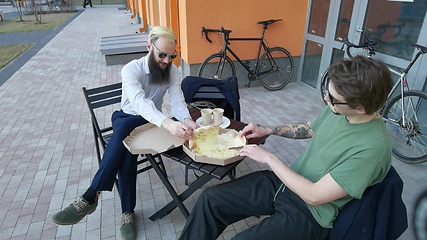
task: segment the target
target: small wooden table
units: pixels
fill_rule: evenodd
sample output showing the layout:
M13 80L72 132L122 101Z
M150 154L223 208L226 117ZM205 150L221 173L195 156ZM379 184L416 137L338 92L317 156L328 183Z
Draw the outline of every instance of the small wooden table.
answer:
M148 218L153 221L157 219L160 219L172 212L177 206L186 218L188 219L189 213L183 202L189 197L198 189L214 178L221 180L228 175L231 179L235 179L232 173L235 168L242 160L230 164L225 166L220 166L195 162L183 151L182 146L161 153L161 154L189 167L200 171L203 174L195 180L185 191L178 195L178 194L160 168L155 162L154 157L148 153L146 156L155 171L168 191L174 199L161 209ZM231 124L228 128L234 129L238 131L243 129L247 124L243 123L243 122L231 120ZM196 119L200 117L200 110L191 107L190 112L193 119ZM266 137L262 138L247 139L249 144L260 144L264 141Z

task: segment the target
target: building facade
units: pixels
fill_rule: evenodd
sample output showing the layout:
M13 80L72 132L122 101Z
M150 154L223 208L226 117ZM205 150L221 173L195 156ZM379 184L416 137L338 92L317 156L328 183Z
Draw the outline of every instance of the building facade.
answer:
M176 60L175 64L180 66L184 76L197 74L200 65L206 57L213 53L218 52L221 47L221 38L217 35L209 35L213 42L209 43L202 35L202 27L219 29L221 27L232 30L231 37L259 37L263 28L256 22L271 19L282 19L282 21L271 25L266 34L266 38L270 46L280 46L285 48L293 55L296 66L293 81L300 81L315 89L319 88L320 78L329 65L346 56L345 51L341 49L345 38L356 44L362 40L362 31L379 42L376 48L377 53L374 57L382 60L392 67L399 69L405 68L416 52L411 43L427 46L427 22L426 18L427 4L426 0L311 0L301 1L283 0L253 1L249 3L245 0L220 0L214 1L184 0L128 0L128 4L133 13L141 19L141 31L148 31L150 26L161 25L171 27L178 35L177 47L181 58ZM426 80L427 68L427 57L422 57L415 63L408 75L410 87L427 92ZM233 42L233 48L239 56L250 61L257 57L257 42ZM236 63L239 81L242 85L248 82L246 72L240 71Z

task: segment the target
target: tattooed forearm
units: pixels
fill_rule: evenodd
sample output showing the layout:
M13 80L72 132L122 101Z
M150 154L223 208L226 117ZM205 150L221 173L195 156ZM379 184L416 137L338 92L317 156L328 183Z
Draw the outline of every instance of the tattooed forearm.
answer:
M307 123L303 123L289 124L282 127L270 127L272 126L266 127L271 129L273 135L281 136L283 137L297 139L311 138L313 134L313 132L311 128L310 127L310 122L305 122Z

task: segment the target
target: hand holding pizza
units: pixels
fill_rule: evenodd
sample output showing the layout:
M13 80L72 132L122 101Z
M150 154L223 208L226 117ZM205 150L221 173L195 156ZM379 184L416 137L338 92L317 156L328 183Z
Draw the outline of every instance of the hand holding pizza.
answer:
M162 124L163 127L169 131L174 135L182 138L186 140L189 140L193 138L193 129L185 124L168 118Z
M197 129L198 127L199 129L199 125L193 121L193 120L189 118L185 118L184 123L186 126L190 127L193 131Z

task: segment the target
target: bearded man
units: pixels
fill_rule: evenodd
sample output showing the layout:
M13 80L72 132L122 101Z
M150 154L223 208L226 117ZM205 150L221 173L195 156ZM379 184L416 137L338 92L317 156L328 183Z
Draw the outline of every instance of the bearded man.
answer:
M134 223L134 210L136 202L137 155L132 155L124 146L122 142L134 128L147 123L151 123L169 130L172 134L188 140L192 138L193 132L198 126L191 118L184 100L181 85L180 73L176 66L172 64L172 60L177 57L176 48L176 34L167 27L157 26L150 31L147 43L148 55L132 61L124 66L121 73L122 79L122 88L121 111L115 111L112 115L113 135L106 148L98 170L90 186L84 194L67 207L53 216L52 221L60 225L68 225L75 224L82 220L85 216L94 212L98 204L98 197L101 191L111 191L117 175L119 180L119 192L122 210L122 225L120 230L123 239L136 239L136 227ZM161 112L164 95L168 91L172 113L178 122Z

